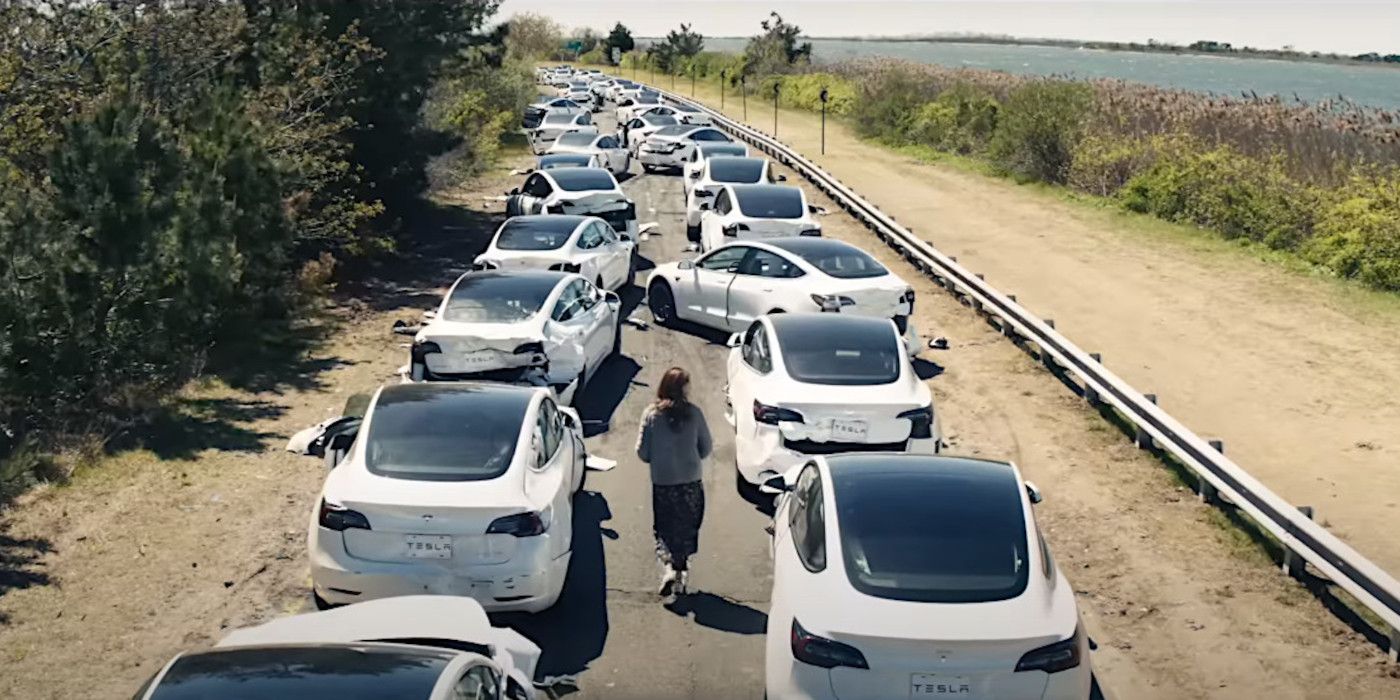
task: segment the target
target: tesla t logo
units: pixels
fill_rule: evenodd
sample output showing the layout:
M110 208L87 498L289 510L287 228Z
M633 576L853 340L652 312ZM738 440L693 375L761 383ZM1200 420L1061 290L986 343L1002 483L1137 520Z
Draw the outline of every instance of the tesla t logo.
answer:
M426 523L430 523L435 518L430 514L426 514L422 516L422 520Z

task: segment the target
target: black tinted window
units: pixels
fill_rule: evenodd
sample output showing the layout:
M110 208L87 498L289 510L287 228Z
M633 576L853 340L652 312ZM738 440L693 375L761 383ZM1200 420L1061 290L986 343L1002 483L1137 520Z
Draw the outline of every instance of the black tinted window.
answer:
M467 481L493 479L505 473L511 462L531 393L513 388L485 388L421 384L390 387L383 392L371 415L368 438L363 448L366 466L372 473L391 477L422 480Z
M750 188L736 188L738 205L744 215L756 218L801 218L804 214L801 194L796 188L772 186L759 186Z
M574 169L553 171L554 180L563 190L570 191L599 190L610 190L616 187L615 181L605 170L598 168L578 168Z
M815 238L810 238L777 243L782 247L794 253L810 264L832 277L848 279L876 277L888 274L888 270L872 257L860 249L837 241Z
M539 164L538 169L547 170L564 167L587 167L592 156L585 154L557 154L541 157Z
M557 143L567 146L589 146L598 135L582 132L573 132L561 135L557 140Z
M644 121L653 126L659 126L664 128L679 124L673 116L666 115L649 114L643 117Z
M1025 590L1028 581L1027 544L1019 487L1006 465L990 465L985 469L1005 471L996 479L975 468L900 470L884 471L876 464L851 464L851 470L832 468L839 534L847 576L857 590L876 597L921 602L987 602L1015 597Z
M506 222L497 237L496 248L503 250L515 250L534 251L558 249L565 244L580 221L573 217L544 217L517 217Z
M728 136L716 130L708 129L692 133L689 138L694 141L725 142L732 140Z
M821 322L783 325L778 332L782 358L790 377L802 382L831 385L871 385L892 383L898 379L904 359L892 326L884 327L889 322L869 318L874 323L860 323L848 328L845 324L829 325Z
M752 184L759 182L762 177L764 166L764 161L755 159L737 158L714 158L710 164L710 173L711 179L720 182Z
M558 276L544 275L508 275L496 273L474 273L463 278L452 291L442 315L444 321L471 323L511 323L527 320L537 313L558 283Z
M278 647L230 649L184 656L175 662L152 695L156 700L191 700L213 698L257 698L265 700L304 700L308 698L335 698L339 700L369 700L381 698L428 698L447 664L456 654L431 650L383 650L370 647Z

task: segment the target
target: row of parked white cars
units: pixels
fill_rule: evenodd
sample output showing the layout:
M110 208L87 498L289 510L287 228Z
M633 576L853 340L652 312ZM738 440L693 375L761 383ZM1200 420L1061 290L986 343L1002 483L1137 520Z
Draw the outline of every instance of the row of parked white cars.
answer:
M910 286L862 249L821 236L820 211L762 160L708 124L648 124L653 107L629 114L631 134L597 134L586 144L563 131L505 200L508 216L484 251L419 323L394 328L412 339L400 383L385 385L338 416L297 434L287 448L323 458L330 470L307 527L314 601L330 611L279 620L229 637L216 650L174 659L138 697L195 697L175 691L226 681L220 663L247 679L265 672L268 693L283 693L310 676L271 673L279 660L324 665L328 676L376 662L403 670L374 676L372 696L530 698L538 648L512 631L491 627L482 612L541 612L558 602L573 552L572 501L591 465L575 404L605 361L622 352L622 288L641 285L655 324L667 329L692 324L729 332L725 418L735 431L736 483L748 499L774 498L773 585L766 641L766 695L773 698L1086 698L1090 687L1088 647L1072 592L1039 533L1032 507L1041 497L1012 464L942 456L941 419L913 361L924 346L911 321L916 296ZM649 170L676 170L684 178L687 233L701 253L694 259L660 263L645 280L637 280L639 244L655 224L638 225L635 204L621 191L610 152L619 142ZM633 86L598 75L546 69L540 79L568 90L584 79L602 102L636 101ZM658 100L670 120L687 109Z

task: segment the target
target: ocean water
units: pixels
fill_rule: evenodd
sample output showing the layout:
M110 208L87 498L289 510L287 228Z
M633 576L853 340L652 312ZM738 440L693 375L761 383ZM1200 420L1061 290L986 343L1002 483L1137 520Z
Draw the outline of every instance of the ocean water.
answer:
M1372 66L1175 54L1077 49L1056 47L950 43L866 41L815 39L813 54L816 62L828 62L857 57L881 56L942 65L1040 75L1055 75L1079 78L1113 78L1202 92L1238 96L1252 92L1261 96L1269 94L1312 102L1341 96L1367 106L1400 109L1400 66ZM741 51L746 40L706 38L707 50Z

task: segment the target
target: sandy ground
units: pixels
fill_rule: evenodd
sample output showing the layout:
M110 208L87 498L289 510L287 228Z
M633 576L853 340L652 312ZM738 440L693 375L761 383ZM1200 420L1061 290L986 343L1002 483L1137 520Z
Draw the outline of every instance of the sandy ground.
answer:
M1088 351L1102 353L1108 366L1140 390L1158 394L1161 405L1204 437L1222 438L1231 457L1292 503L1313 506L1321 522L1387 570L1400 573L1400 540L1391 524L1400 512L1400 393L1400 345L1393 340L1400 327L1400 302L1287 270L1198 233L1066 200L1057 195L946 165L927 164L857 139L844 124L828 120L825 156L820 155L820 117L810 113L782 110L777 135L890 214L1043 317L1055 319L1059 329ZM749 123L771 133L774 125L772 103L748 100ZM718 90L701 85L696 96L717 108ZM730 93L725 113L741 118L743 105ZM680 80L676 91L689 95L688 81Z
M66 487L33 492L0 519L0 698L125 697L170 654L211 644L228 628L308 608L303 528L324 473L318 461L280 451L289 434L338 410L348 396L386 381L404 356L387 326L428 306L483 243L500 211L483 214L482 194L504 190L511 161L485 180L454 195L441 223L417 225L423 242L406 247L402 260L338 297L303 349L289 348L283 360L191 391L141 449L123 451ZM1355 635L1224 527L1152 458L1140 452L984 321L892 257L863 229L839 213L824 220L827 234L870 249L918 289L920 328L951 339L951 349L927 354L929 376L954 452L1015 460L1047 495L1036 515L1078 596L1089 633L1100 647L1091 660L1111 698L1383 698L1400 696L1400 681L1379 650ZM661 371L675 363L692 369L697 399L722 437L723 337L627 327L623 355L595 378L582 413L610 427L589 439L590 451L620 460L617 470L593 475L575 505L576 552L565 593L557 607L542 616L501 618L542 644L542 673L579 673L580 698L761 697L763 616L771 583L763 516L734 492L731 441L721 438L706 481L708 510L694 582L702 592L680 606L663 607L655 597L647 480L631 450L636 422ZM668 260L683 256L680 185L674 175L641 175L623 185L662 230L642 245L646 259Z

